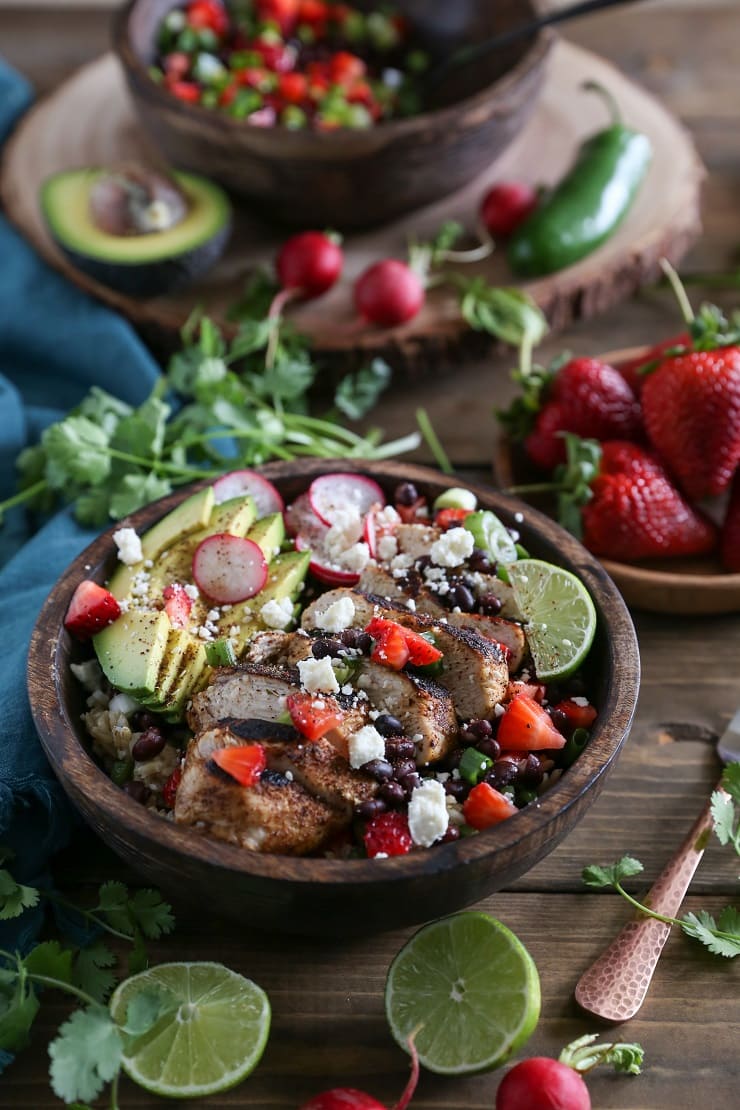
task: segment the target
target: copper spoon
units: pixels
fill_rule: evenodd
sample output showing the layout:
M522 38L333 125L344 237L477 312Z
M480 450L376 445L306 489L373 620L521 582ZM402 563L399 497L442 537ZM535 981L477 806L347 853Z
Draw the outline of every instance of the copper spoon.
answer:
M642 1006L663 948L670 934L671 926L656 919L638 915L626 924L614 940L581 977L576 987L575 998L581 1008L597 1017L613 1022L621 1022L632 1018ZM685 838L643 900L652 910L665 916L675 917L702 856L712 828L711 798L706 804ZM718 753L723 762L740 760L740 707L717 744Z

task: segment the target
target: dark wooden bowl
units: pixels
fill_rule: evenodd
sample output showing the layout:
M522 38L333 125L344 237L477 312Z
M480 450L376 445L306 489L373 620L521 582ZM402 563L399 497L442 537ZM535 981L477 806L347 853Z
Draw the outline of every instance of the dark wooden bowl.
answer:
M525 510L525 522L516 526L531 553L576 571L592 594L598 615L598 631L590 659L590 679L599 716L588 748L541 800L496 827L473 837L389 860L350 860L302 859L254 853L206 837L154 815L123 793L88 755L86 734L79 716L84 708L83 694L68 666L85 653L63 628L63 619L76 584L85 577L105 582L116 560L111 528L91 544L62 574L42 609L32 637L28 668L29 696L34 718L47 756L74 805L103 840L157 886L249 925L308 935L359 935L429 920L475 902L511 882L549 853L580 819L599 794L630 729L638 693L640 671L639 654L633 625L620 595L600 564L560 527L522 503L481 486L471 485L483 507L490 507L511 527L515 512ZM318 474L335 470L354 470L372 474L389 493L400 480L410 480L432 498L454 482L433 470L390 462L305 460L298 466L291 463L268 464L263 470L289 501ZM133 514L126 522L138 530L146 529L193 490L190 486Z
M448 88L455 101L411 118L387 122L369 130L326 133L257 127L212 110L180 101L149 77L148 68L154 57L155 32L162 18L180 0L130 0L115 18L113 45L123 66L141 125L168 161L178 168L187 168L219 181L271 218L295 226L355 228L377 225L456 191L485 169L521 130L535 103L553 36L547 31L502 50L496 63L468 67ZM499 0L494 4L407 1L396 6L408 11L432 49L443 54L458 44L525 21L535 10L530 0Z

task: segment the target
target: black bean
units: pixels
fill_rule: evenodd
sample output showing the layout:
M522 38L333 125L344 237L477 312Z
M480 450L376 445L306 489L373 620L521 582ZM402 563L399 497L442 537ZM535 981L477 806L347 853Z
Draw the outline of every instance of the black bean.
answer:
M463 801L467 795L470 789L467 783L463 780L450 778L444 784L445 793L458 801Z
M490 558L487 552L479 548L475 548L468 559L468 565L471 571L483 574L492 574L495 570L495 564Z
M393 499L395 503L404 506L411 506L418 500L419 496L418 491L414 484L410 482L399 483L394 492Z
M477 750L482 754L494 760L498 759L501 753L501 749L500 745L496 739L492 737L488 737L477 744Z
M403 789L407 797L410 797L413 791L421 785L421 777L418 772L414 771L399 778L399 784Z
M502 606L501 600L494 593L486 593L479 598L479 608L482 614L489 616L496 616L501 612Z
M484 719L473 719L460 731L460 741L467 745L476 744L483 740L490 738L493 734L493 728L490 722Z
M400 806L405 800L405 793L403 787L398 783L394 781L389 781L381 785L378 791L378 796L384 800L389 806Z
M142 732L151 727L159 725L156 716L145 710L138 710L133 716L131 722L133 731Z
M149 795L148 789L142 782L134 780L130 780L123 785L122 790L132 799L142 804L146 803Z
M534 753L529 753L520 771L520 780L527 786L538 786L542 781L544 773L540 758Z
M461 747L454 750L447 756L446 763L446 769L451 770L456 769L460 763L464 753L464 749Z
M418 558L415 562L415 567L417 571L421 573L433 564L430 556L425 555Z
M449 592L448 597L448 601L453 608L457 608L466 613L474 611L476 600L471 590L465 585L461 583L452 588Z
M373 638L366 632L363 631L358 633L355 644L356 649L364 654L368 654L371 652L373 645Z
M406 759L413 758L415 754L415 745L414 741L407 737L401 736L387 738L385 745L385 754L387 759L394 761L402 759Z
M401 721L396 717L387 713L379 715L374 721L374 725L376 729L382 736L386 737L401 736L404 731Z
M552 706L548 706L547 711L553 723L558 730L565 735L569 733L571 727L568 717L563 711Z
M519 773L518 765L508 760L499 759L495 761L493 766L489 772L485 775L484 781L495 788L498 789L515 781Z
M135 742L131 750L131 755L135 761L140 762L149 760L160 754L164 748L166 742L165 738L157 726L151 726L142 733Z
M414 773L416 769L416 765L414 759L402 759L394 764L393 771L393 777L398 781L408 774Z
M356 816L363 819L371 819L386 811L386 802L379 798L368 799L358 804L355 809Z
M455 825L449 825L444 835L441 840L442 843L448 843L453 842L459 839L461 835L460 832L459 827Z
M340 640L332 638L322 638L313 641L311 648L312 656L316 659L320 659L326 657L337 657L343 646L344 646Z
M576 674L567 680L565 691L565 697L570 698L582 696L586 696L587 692L587 685L585 680L581 674Z
M392 778L394 773L394 768L390 763L382 759L376 758L363 765L361 769L381 783Z

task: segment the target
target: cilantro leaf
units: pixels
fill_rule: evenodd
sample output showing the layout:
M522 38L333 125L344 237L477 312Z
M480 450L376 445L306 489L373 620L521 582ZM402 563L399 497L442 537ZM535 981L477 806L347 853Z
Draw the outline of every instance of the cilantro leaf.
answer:
M129 907L129 893L127 888L123 883L116 881L108 881L99 888L98 904L96 909L101 911L110 925L123 932L131 932L132 922Z
M731 798L719 791L714 791L711 797L711 813L715 833L719 841L723 846L728 844L734 838L735 807Z
M53 489L64 490L70 483L98 485L105 481L110 471L111 461L108 449L108 435L87 417L73 415L47 428L42 435L42 443L47 456L45 477Z
M737 804L740 805L740 761L729 763L725 766L721 780L721 784L724 789Z
M129 416L133 410L131 405L127 404L98 386L93 385L89 392L77 408L75 414L85 416L101 428L110 437L123 419Z
M729 958L740 955L740 918L737 913L729 906L722 914L719 927L713 916L701 909L697 914L689 912L681 920L682 927L687 934L698 940L714 954ZM723 919L728 928L723 929L721 924Z
M142 405L119 423L111 442L112 448L139 456L158 458L161 454L164 442L166 423L172 409L156 396L150 396Z
M383 360L375 357L369 365L360 369L355 373L344 376L337 387L334 397L334 404L345 416L352 420L358 420L365 416L376 403L380 395L390 384L391 376L391 367Z
M638 874L643 871L643 864L638 860L629 856L624 856L610 866L603 866L591 865L585 868L582 873L582 879L585 884L591 887L597 888L616 885L624 879Z
M25 969L20 965L14 985L4 983L0 988L0 1050L16 1052L28 1045L30 1031L39 1008L39 1002L33 989L29 986Z
M32 975L38 975L57 980L63 983L72 983L72 962L73 954L72 950L63 948L58 941L53 940L37 944L30 952L24 961L27 972Z
M128 958L127 964L129 977L139 973L148 967L148 954L144 940L143 935L139 929L135 929L134 943Z
M113 1079L120 1069L123 1047L121 1034L109 1014L102 1008L90 1008L75 1011L60 1028L58 1035L49 1045L51 1086L55 1094L66 1102L77 1100L89 1101L95 1099L105 1084Z
M24 911L37 905L39 901L39 892L34 888L17 883L10 873L6 870L0 870L0 920L8 920L20 916Z
M172 491L172 484L168 479L157 475L153 472L145 473L141 472L124 475L117 484L115 493L110 497L110 514L116 518L124 517L150 502L166 495Z
M170 991L164 988L148 987L135 994L128 1005L124 1032L134 1037L138 1037L149 1031L163 1015L177 1009L178 1003L176 996Z
M116 965L116 957L102 941L97 941L78 951L74 964L73 983L99 1002L106 1000L116 982L116 975L109 969Z
M159 892L152 889L140 889L134 895L129 904L133 919L146 937L150 939L157 939L164 934L170 933L174 927L175 921L169 904L163 900Z
M79 494L75 503L75 517L82 525L99 526L105 524L110 514L111 492L107 484L89 489Z
M473 330L484 331L499 339L518 347L526 344L530 349L540 343L547 331L547 323L543 314L529 296L516 289L492 286L481 276L470 278L457 277L457 283L461 290L460 310L464 319Z

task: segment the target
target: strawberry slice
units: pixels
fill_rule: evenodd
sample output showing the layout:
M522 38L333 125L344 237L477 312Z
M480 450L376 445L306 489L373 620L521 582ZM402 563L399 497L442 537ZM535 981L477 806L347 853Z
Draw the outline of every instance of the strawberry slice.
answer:
M64 621L65 628L79 640L85 641L117 619L121 612L120 605L114 596L107 590L91 580L83 580L77 587L70 602Z
M521 751L551 750L562 748L566 742L565 738L556 728L547 712L530 697L526 694L520 692L509 704L499 723L497 739L502 749Z
M473 787L463 805L463 813L467 824L473 828L480 831L490 827L512 816L518 812L517 808L507 797L484 781Z
M425 667L439 662L443 657L443 652L439 649L424 636L407 629L401 629L409 651L409 664L418 667Z
M177 629L187 629L192 607L192 601L181 584L177 583L166 586L163 592L163 596L165 603L165 610L173 627Z
M183 772L181 767L179 766L174 769L164 785L162 792L163 802L168 809L174 809L177 791L181 781Z
M411 850L413 843L409 829L407 817L398 811L389 811L381 814L373 818L368 822L363 837L368 858L374 858L379 855L384 856L397 856L406 854Z
M435 525L446 531L450 528L461 524L472 511L467 509L459 508L442 508L435 514L434 521Z
M519 694L525 694L538 703L542 703L546 694L546 686L543 684L538 684L516 680L509 681L504 701L510 701Z
M335 699L326 695L318 695L302 692L288 695L286 706L296 730L309 741L316 741L332 729L341 725L344 719L344 714Z
M210 758L220 769L229 775L244 787L250 787L256 785L266 767L266 757L264 747L260 744L252 744L235 746L219 749L213 752Z
M401 519L402 523L416 523L421 522L428 523L427 506L427 500L424 496L420 496L410 505L403 505L396 502L395 507Z
M377 662L399 672L410 659L410 652L401 628L391 622L386 622L391 626L385 631L377 633L375 646L370 657L372 661Z
M422 667L439 662L443 657L443 653L425 637L410 630L389 619L376 617L371 620L364 630L379 642L376 651L384 647L391 657L401 658L403 651L399 641L405 642L406 654L404 661L397 666L391 663L386 664L400 670L406 662L413 666ZM376 661L384 662L378 656ZM370 658L376 658L375 653Z
M598 715L595 707L591 705L582 706L572 699L566 699L557 703L554 708L565 714L572 729L580 728L589 729Z

